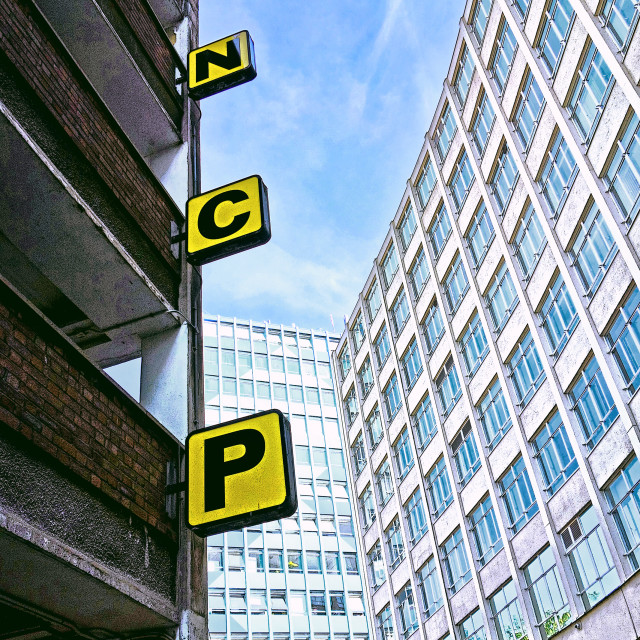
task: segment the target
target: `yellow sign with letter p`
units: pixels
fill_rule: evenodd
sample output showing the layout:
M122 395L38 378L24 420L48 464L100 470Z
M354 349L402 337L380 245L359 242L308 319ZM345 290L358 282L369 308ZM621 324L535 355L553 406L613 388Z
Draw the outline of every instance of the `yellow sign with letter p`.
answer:
M203 537L289 516L297 511L297 501L290 425L282 413L275 409L194 432L187 437L187 526Z

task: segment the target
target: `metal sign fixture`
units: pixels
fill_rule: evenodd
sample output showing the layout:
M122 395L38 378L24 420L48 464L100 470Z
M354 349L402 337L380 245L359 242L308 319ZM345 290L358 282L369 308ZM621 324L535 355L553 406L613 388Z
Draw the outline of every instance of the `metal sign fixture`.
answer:
M191 98L198 100L221 92L254 79L257 74L253 42L248 32L245 30L194 50L189 53L188 60L188 91Z
M279 410L271 410L192 432L188 436L186 442L186 490L187 526L202 537L294 515L297 509L297 495L293 461L293 449L289 422Z
M267 190L260 176L252 176L194 197L187 201L187 258L192 264L200 265L267 243L271 237Z

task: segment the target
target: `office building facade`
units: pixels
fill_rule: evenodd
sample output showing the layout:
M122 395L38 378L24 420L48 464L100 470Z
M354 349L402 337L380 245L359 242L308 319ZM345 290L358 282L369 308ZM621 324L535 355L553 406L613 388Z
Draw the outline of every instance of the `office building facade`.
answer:
M640 371L639 311L640 109L639 7L626 0L474 0L467 3L440 102L390 228L335 353L350 456L350 474L358 506L357 527L367 558L367 591L378 639L500 638L637 638L640 633L640 462L638 375Z
M354 536L352 506L348 487L330 355L339 337L324 332L216 317L204 316L205 401L206 425L212 425L273 408L281 410L290 420L294 445L299 509L295 516L207 538L209 613L209 638L214 640L364 640L369 637L361 574L364 566Z
M0 1L0 503L0 632L12 638L189 638L206 639L205 543L183 527L181 495L166 496L166 486L178 482L184 470L184 441L189 431L203 425L200 273L186 262L184 250L172 239L184 229L184 203L199 190L199 108L186 92L187 52L198 45L198 0L4 0ZM127 394L106 372L110 366L141 359L140 401Z

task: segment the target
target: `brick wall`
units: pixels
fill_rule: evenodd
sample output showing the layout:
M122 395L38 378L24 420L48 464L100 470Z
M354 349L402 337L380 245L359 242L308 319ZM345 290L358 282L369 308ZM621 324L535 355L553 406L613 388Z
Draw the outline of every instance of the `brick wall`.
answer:
M121 130L91 86L85 79L30 0L0 0L0 46L43 103L63 127L72 142L95 168L100 176L139 226L140 232L149 237L162 257L174 271L178 273L179 265L170 250L170 223L182 214L161 187L154 175Z
M0 431L7 427L21 434L73 472L153 527L176 539L176 526L165 513L165 483L167 462L177 458L180 445L148 414L136 403L130 399L65 338L0 280Z

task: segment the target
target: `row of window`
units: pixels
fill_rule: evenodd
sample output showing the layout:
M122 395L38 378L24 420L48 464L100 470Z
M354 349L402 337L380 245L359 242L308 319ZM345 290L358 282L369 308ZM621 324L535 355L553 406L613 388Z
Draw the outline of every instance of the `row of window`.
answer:
M340 574L344 571L347 575L358 575L357 553L346 552L342 553L342 564L340 558L340 553L336 551L324 551L324 567L321 561L322 555L320 551L306 550L305 554L300 550L292 550L274 549L248 548L245 561L245 548L228 547L226 555L222 547L208 546L208 572L220 572L224 570L225 557L228 571L248 571L254 573L260 573L265 572L265 556L267 560L267 565L269 573L283 573L286 569L288 573L302 573L306 569L306 573Z
M239 588L230 588L227 594L224 589L209 589L208 599L210 616L226 616L228 611L231 615L245 615L250 612L251 616L265 614L269 611L273 615L288 615L293 616L308 615L309 611L313 615L346 615L347 611L353 616L361 616L365 614L363 598L361 592L349 592L329 591L328 596L329 607L327 608L327 595L324 591L312 590L308 593L301 590L270 589L268 602L266 589L250 589L247 596L247 590ZM213 617L210 621L213 628L217 630L220 625L217 619Z
M319 406L322 399L322 406L336 407L334 389L320 389L314 387L272 382L247 380L223 377L221 384L219 376L205 375L205 404L219 404L220 394L235 397L243 397L272 400Z

